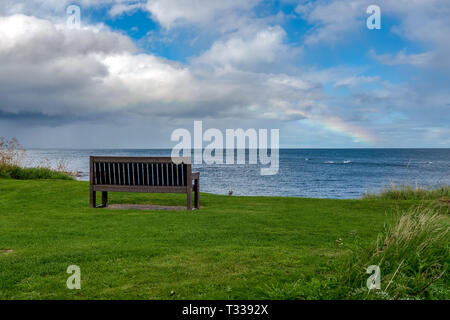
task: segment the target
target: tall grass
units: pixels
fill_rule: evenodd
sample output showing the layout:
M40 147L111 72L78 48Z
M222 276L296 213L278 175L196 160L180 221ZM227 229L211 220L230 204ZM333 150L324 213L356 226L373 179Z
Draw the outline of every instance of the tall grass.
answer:
M392 200L435 200L439 199L448 200L450 199L450 186L443 186L436 188L429 188L416 185L417 186L405 186L395 187L397 186L391 182L391 186L375 194L367 193L363 195L363 199L369 199Z
M19 166L22 160L25 153L25 149L21 146L16 138L11 138L13 139L8 140L3 137L0 137L0 166Z
M39 179L52 179L73 180L73 177L65 173L52 170L52 169L40 167L38 168L24 168L17 166L4 166L0 165L0 178L9 178L22 180Z
M338 279L339 291L338 295L343 298L369 299L373 298L390 299L450 299L449 282L450 249L449 244L449 209L447 205L435 206L421 206L413 207L409 211L396 214L393 223L387 225L376 241L372 246L357 248L346 263L341 266ZM365 270L371 265L375 265L380 267L382 279L381 284L381 290L368 290L366 286L368 275Z
M16 138L10 140L0 137L0 178L27 179L63 179L67 180L72 179L75 173L69 171L65 162L60 162L55 170L47 166L41 166L34 168L24 168L21 166L26 150L21 146Z
M339 262L331 262L327 269L332 275L323 281L314 278L302 279L293 283L272 283L264 284L259 288L260 298L265 299L420 299L450 299L449 272L450 259L449 236L449 229L450 221L448 205L414 206L405 212L398 212L390 223L386 224L376 241L369 246L360 244L357 235L352 247L352 252L345 258ZM379 266L381 273L381 288L368 290L367 281L370 274L366 273L367 268L372 265Z

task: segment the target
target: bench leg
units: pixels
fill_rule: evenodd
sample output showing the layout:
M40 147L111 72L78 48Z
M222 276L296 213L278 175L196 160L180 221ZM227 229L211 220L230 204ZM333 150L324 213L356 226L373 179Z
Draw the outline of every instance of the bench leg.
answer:
M102 191L102 206L105 207L107 206L108 198L108 192Z
M96 206L96 191L93 191L91 187L90 192L90 208L95 208Z
M192 187L190 191L189 189L187 192L187 210L192 210Z
M195 203L195 208L198 209L199 209L200 205L199 204L199 179L195 179L194 189L195 195L194 201Z

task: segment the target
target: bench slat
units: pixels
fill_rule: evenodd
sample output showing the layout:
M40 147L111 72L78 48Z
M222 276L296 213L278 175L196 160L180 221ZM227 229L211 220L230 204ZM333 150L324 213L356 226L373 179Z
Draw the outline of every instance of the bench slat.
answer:
M94 163L94 169L95 175L94 173L95 180L95 184L100 184L100 174L99 163Z
M118 163L114 163L114 170L115 180L115 184L120 185L121 183L121 181L119 173Z
M187 163L179 164L159 161L155 162L147 161L132 162L127 158L113 157L111 162L106 162L106 157L102 157L100 161L96 161L97 157L94 157L93 168L93 185L100 185L125 186L171 187L180 187L187 186L188 172Z
M129 180L129 165L128 163L124 163L123 165L124 173L124 185L130 185Z
M160 164L157 164L158 168L158 172L159 184L157 185L161 186L164 186L164 168L163 163L158 163Z

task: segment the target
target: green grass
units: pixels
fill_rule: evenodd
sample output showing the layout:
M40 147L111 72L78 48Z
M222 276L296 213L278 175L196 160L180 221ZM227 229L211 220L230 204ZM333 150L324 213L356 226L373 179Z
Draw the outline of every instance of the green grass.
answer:
M449 299L449 276L450 257L449 234L450 226L448 205L442 204L426 205L420 205L403 212L398 212L395 216L393 222L387 225L374 243L367 247L359 247L354 250L347 263L343 264L341 270L347 272L340 272L339 283L344 290L343 297L360 299L371 298L396 299ZM381 285L381 290L372 290L368 293L366 287L357 287L367 279L366 268L372 265L378 265L382 271L384 281Z
M397 210L406 210L418 201L370 200L335 200L273 197L242 197L201 194L201 205L205 207L198 211L152 211L88 209L88 183L62 180L22 180L0 179L0 249L13 249L12 253L0 250L0 299L259 299L263 298L294 299L300 296L305 299L345 298L336 291L336 279L345 271L340 268L355 248L355 238L361 247L371 247L386 223L393 221ZM164 205L185 205L185 195L111 193L110 203L148 203ZM66 289L67 267L74 264L81 268L81 290ZM363 287L366 278L357 283L354 287Z
M432 188L405 186L397 187L393 184L392 186L381 191L379 193L373 194L368 193L363 196L363 199L369 199L392 200L430 200L443 199L450 200L450 186L444 186L437 188Z
M46 168L41 167L37 168L23 168L19 166L13 165L0 165L0 178L9 178L21 180L42 179L50 179L69 180L73 180L74 178L67 174Z

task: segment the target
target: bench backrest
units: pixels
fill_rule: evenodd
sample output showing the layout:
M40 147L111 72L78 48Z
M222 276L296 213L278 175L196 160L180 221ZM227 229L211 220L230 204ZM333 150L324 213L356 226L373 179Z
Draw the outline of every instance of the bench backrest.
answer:
M90 180L92 185L108 185L131 186L162 187L186 187L191 176L192 170L190 158L152 157L114 157L90 156ZM177 163L174 163L175 158Z

